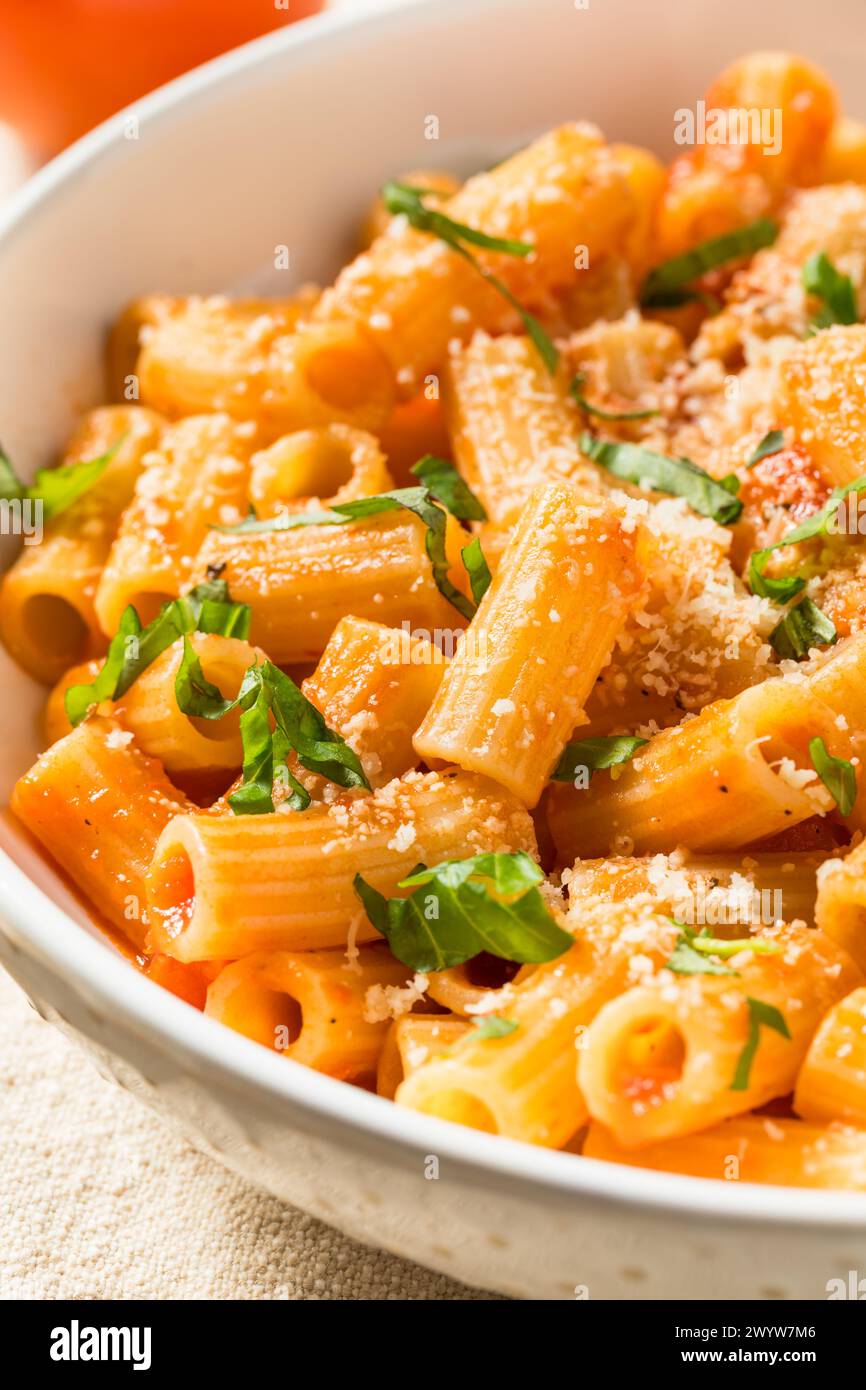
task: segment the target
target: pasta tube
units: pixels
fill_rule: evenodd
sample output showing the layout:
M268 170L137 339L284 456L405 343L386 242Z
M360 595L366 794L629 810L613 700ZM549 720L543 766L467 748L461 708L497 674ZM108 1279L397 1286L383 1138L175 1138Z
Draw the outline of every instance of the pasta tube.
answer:
M413 768L418 760L411 741L438 689L446 666L446 656L425 636L347 616L336 625L314 673L303 683L303 693L322 713L329 727L345 739L359 756L371 786L380 787Z
M238 524L245 514L249 458L254 439L249 427L235 424L227 415L192 417L166 429L137 482L134 498L123 514L120 529L108 555L95 597L96 613L104 634L114 636L124 609L132 603L144 626L156 616L162 604L189 588L192 559L213 524Z
M301 813L279 813L242 817L206 814L177 816L158 842L149 876L149 909L154 947L181 960L233 959L263 950L304 950L345 944L354 920L359 943L379 937L360 909L352 884L358 872L380 892L392 893L419 861L431 865L488 851L536 850L531 818L510 795L485 780L468 774L411 773L368 797L343 800Z
M217 720L186 716L179 708L175 693L175 681L184 651L183 642L176 642L159 656L139 677L114 707L114 713L134 735L138 746L148 755L158 758L170 774L209 773L239 769L243 761L238 710L230 711ZM212 634L196 633L188 638L200 662L205 679L218 688L225 699L233 700L237 696L245 671L252 665L264 661L265 654L244 641Z
M562 958L538 967L524 983L504 986L495 1009L493 996L485 1002L484 1018L494 1011L514 1027L502 1037L483 1037L474 1029L452 1047L447 1057L425 1062L400 1085L395 1098L399 1104L467 1126L559 1149L587 1119L587 1108L577 1084L575 1057L586 1042L586 1029L604 1003L627 987L634 957L640 956L659 963L669 953L676 931L669 921L650 913L637 913L621 908L582 915L575 944Z
M797 1078L793 1107L801 1117L814 1122L841 1121L866 1129L866 988L860 987L832 1007L817 1029Z
M41 544L26 545L0 584L0 636L15 660L37 679L50 683L57 680L68 666L104 651L105 641L95 613L94 596L120 517L131 498L146 454L157 442L162 421L151 412L135 407L104 407L90 413L68 447L60 466L97 458L116 445L115 453L97 482L70 507L45 524Z
M669 1138L636 1151L621 1147L601 1125L591 1124L583 1149L584 1156L618 1163L699 1177L807 1188L835 1188L866 1191L866 1133L837 1126L820 1126L783 1118L742 1115L694 1135Z
M458 470L482 502L492 524L502 527L514 522L534 490L542 484L567 480L580 490L588 504L608 491L599 467L583 459L577 445L580 423L577 408L560 377L551 377L530 338L505 335L493 338L479 331L468 344L453 344L444 383L447 422Z
M251 639L266 649L274 662L289 664L318 660L339 620L349 615L398 627L405 622L426 632L454 633L464 627L465 620L436 588L426 547L426 527L408 511L393 511L367 520L341 525L313 525L275 532L226 534L213 531L199 550L192 580L204 579L209 568L217 567L227 583L233 600L252 605ZM456 574L461 543L466 545L466 535L452 517L446 532L446 551Z
M640 591L640 573L634 559L634 542L613 507L584 508L576 490L564 483L543 487L527 504L513 538L465 638L443 678L442 685L415 738L415 748L423 758L442 758L496 779L534 807L572 729L583 720L583 705ZM538 629L554 622L559 637L542 655L537 646Z
M831 709L801 687L782 678L765 681L730 700L715 702L694 719L656 735L614 779L597 777L583 791L559 785L551 790L549 820L561 863L613 852L651 852L680 846L708 852L731 850L776 833L832 808L832 799L811 767L807 748L811 737L822 736L829 751L845 757L849 745Z
M451 1046L470 1031L471 1025L468 1021L441 1014L428 1015L410 1014L396 1020L389 1026L379 1059L377 1073L377 1093L393 1101L399 1085L427 1061L448 1053Z
M451 219L497 237L530 241L536 250L529 262L480 249L477 261L493 270L528 309L556 290L570 285L574 279L576 247L587 246L590 259L600 258L622 247L637 215L633 197L623 170L594 127L578 123L558 127L492 170L469 179L460 191L442 206ZM468 335L474 325L493 332L509 328L516 321L513 309L477 271L443 242L405 225L404 219L395 219L371 247L342 271L332 289L326 291L311 317L320 323L350 317L359 319L375 340L407 395L419 386L424 373L443 365L451 338Z
M373 431L386 419L394 398L389 368L369 335L344 315L320 323L298 322L305 304L232 304L223 300L190 301L185 311L162 320L148 331L137 365L142 399L172 417L222 411L238 420L255 422L263 437L274 438L292 431L340 422Z
M373 1078L391 1020L370 1020L364 999L371 987L400 989L411 972L392 957L385 946L363 946L350 964L344 951L325 951L257 953L226 966L208 988L205 1013L248 1037L305 1066L343 1080Z
M731 965L737 975L697 974L675 976L667 972L629 990L603 1008L590 1026L578 1064L578 1082L592 1117L607 1127L622 1146L635 1148L711 1126L728 1117L751 1110L791 1090L815 1029L826 1010L859 983L862 974L848 956L821 932L792 925L752 939L784 948L776 954L749 953L747 940ZM789 1035L755 1022L754 1003L781 1013Z
M160 764L144 755L133 743L133 736L115 720L92 717L44 753L14 787L11 799L12 811L95 905L100 913L138 948L143 947L147 926L145 906L145 876L160 834L172 818L194 809L191 803L168 781Z
M285 435L269 447L253 455L251 463L249 497L257 516L263 518L279 515L288 510L302 509L314 500L328 506L362 497L380 494L394 488L377 440L366 432L336 424Z

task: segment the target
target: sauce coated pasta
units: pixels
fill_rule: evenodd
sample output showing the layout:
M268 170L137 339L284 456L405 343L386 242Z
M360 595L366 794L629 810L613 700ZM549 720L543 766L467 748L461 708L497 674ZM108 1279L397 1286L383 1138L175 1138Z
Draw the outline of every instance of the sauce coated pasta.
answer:
M866 1190L866 125L840 115L830 79L794 55L758 52L736 61L705 94L720 129L669 165L582 122L567 122L482 174L414 173L386 181L362 224L359 253L329 285L275 301L145 295L122 312L107 345L112 401L87 415L58 463L26 488L3 456L0 483L8 507L32 503L44 526L1 582L0 633L13 659L47 686L44 753L13 789L11 809L155 982L269 1050L415 1111L574 1155L719 1179ZM775 116L772 132L741 117L759 106Z

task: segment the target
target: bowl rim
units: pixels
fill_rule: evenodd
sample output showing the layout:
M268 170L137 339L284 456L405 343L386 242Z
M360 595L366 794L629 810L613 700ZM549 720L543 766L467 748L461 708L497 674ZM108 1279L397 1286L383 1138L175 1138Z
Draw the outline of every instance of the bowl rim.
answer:
M594 1198L614 1207L746 1225L853 1230L866 1229L866 1196L858 1193L760 1185L658 1172L574 1155L484 1133L395 1106L392 1102L277 1056L195 1010L135 969L126 959L60 908L7 854L0 849L0 913L14 931L15 947L22 943L87 1002L131 1026L152 1045L193 1058L204 1076L209 1072L233 1089L243 1088L278 1108L288 1107L388 1148L396 1160L434 1153L460 1167L466 1177L481 1185L493 1178L502 1189L561 1200ZM0 208L0 256L34 217L87 166L124 157L123 122L131 112L148 121L182 119L184 111L226 85L244 86L262 66L302 63L311 49L350 41L361 25L375 37L412 25L417 14L435 10L439 21L465 12L467 0L405 0L397 7L325 12L262 36L179 77L113 115L42 168ZM475 8L497 9L501 0L471 0Z

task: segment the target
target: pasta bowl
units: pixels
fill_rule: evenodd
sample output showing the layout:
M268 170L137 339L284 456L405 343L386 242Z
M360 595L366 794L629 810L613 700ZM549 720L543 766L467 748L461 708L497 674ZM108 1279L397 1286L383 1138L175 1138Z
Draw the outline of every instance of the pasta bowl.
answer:
M849 110L857 114L861 73L848 34L858 12L853 0L829 0L816 27L813 6L773 0L761 6L731 0L721 26L687 0L668 0L661 10L630 0L583 8L568 1L422 0L384 13L327 16L241 49L181 79L104 125L43 170L0 214L0 299L15 330L0 341L0 417L5 445L26 473L47 462L79 412L100 399L103 330L125 301L158 287L168 293L280 290L288 266L293 284L328 277L351 251L353 227L370 191L395 171L429 163L471 168L490 163L534 133L573 115L595 120L613 139L634 136L668 154L675 110L693 100L712 72L741 51L786 43L831 70ZM487 1289L533 1298L823 1298L834 1281L866 1267L866 1199L848 1194L768 1188L646 1172L523 1145L411 1113L294 1064L203 1017L138 974L93 928L72 891L7 818L2 825L0 958L43 1015L80 1041L104 1072L170 1117L196 1143L265 1188L358 1238ZM5 725L0 772L3 796L38 752L37 718L44 693L3 655L0 660Z

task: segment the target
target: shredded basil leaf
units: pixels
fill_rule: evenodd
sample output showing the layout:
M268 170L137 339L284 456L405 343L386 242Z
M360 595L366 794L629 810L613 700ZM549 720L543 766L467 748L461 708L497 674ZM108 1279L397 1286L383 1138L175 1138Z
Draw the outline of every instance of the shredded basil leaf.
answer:
M374 928L387 938L393 954L412 969L425 973L447 969L486 951L501 958L522 963L537 963L557 958L573 945L573 937L556 924L537 885L545 877L535 861L523 852L485 854L464 860L448 861L428 870L423 864L397 886L415 889L408 897L388 899L357 874L353 884Z
M849 483L834 489L823 506L773 545L751 553L748 569L748 580L753 593L770 598L777 602L787 602L805 587L805 580L797 576L767 578L764 572L770 556L781 548L828 534L830 530L829 524L838 511L839 505L851 492L859 492L866 489L866 474Z
M576 373L569 384L569 391L581 410L590 415L609 421L629 421L646 419L660 414L659 409L639 409L619 412L603 409L590 403L581 391L587 379L583 373Z
M321 714L291 679L270 661L248 668L237 698L222 711L241 706L240 728L244 753L243 784L227 798L235 814L259 814L274 811L272 790L275 777L287 781L293 792L289 803L294 809L306 809L312 798L288 769L288 754L294 752L300 765L345 788L361 787L371 789L358 756L338 734L329 728Z
M580 439L580 451L620 478L638 485L647 484L655 490L684 498L695 511L722 524L732 524L742 513L742 502L732 494L738 484L733 475L721 481L716 480L688 459L676 459L650 451L636 444L605 441L584 430Z
M178 707L186 716L210 719L219 719L233 707L236 702L225 699L218 687L209 682L204 675L200 660L188 636L185 632L183 638L183 655L175 679L175 696Z
M780 451L784 445L784 430L776 429L768 432L758 444L746 463L746 467L749 471L764 458Z
M487 521L487 513L479 500L473 493L453 464L446 460L427 454L414 465L410 470L439 502L454 516L461 520Z
M143 629L134 607L129 606L122 614L117 633L111 641L105 662L92 683L68 687L65 697L66 714L74 727L82 721L92 704L120 698L148 666L181 636L196 631L210 632L228 636L247 637L249 630L250 606L231 602L225 580L210 580L196 586L184 595L163 605L158 615Z
M475 1037L484 1040L501 1038L509 1035L519 1028L519 1023L514 1020L507 1019L495 1014L489 1014L482 1018L476 1017L472 1020L476 1030Z
M586 768L591 778L593 772L622 764L630 760L639 748L646 745L648 741L638 736L601 736L567 744L551 775L551 780L573 784L577 770Z
M823 301L821 308L811 321L811 331L815 332L835 324L849 325L858 322L856 298L853 283L849 277L839 272L824 252L818 252L808 259L802 268L802 282L806 292Z
M18 477L7 454L0 447L0 498L7 500L28 498L41 503L43 520L50 521L65 511L94 486L110 463L127 436L127 430L100 456L67 464L53 469L45 468L37 470L33 486L25 486Z
M785 1018L776 1007L765 1002L747 996L746 1001L749 1012L749 1031L747 1041L739 1057L730 1089L737 1091L743 1091L748 1089L752 1064L759 1044L761 1026L769 1027L788 1040L791 1036Z
M850 816L855 804L858 790L856 770L850 761L835 757L829 753L823 739L819 736L811 739L809 743L809 752L812 763L821 780L831 794L842 816Z
M799 660L807 656L811 648L836 644L838 637L834 624L808 597L803 597L780 621L769 635L769 643L781 658Z
M709 959L702 952L702 948L698 943L710 941L710 933L707 927L700 932L671 918L675 925L681 928L681 933L675 944L673 952L664 967L674 973L685 975L704 974L728 976L737 976L738 972L720 962Z
M482 549L480 538L476 536L468 545L461 550L461 557L466 571L469 577L470 585L474 603L479 606L492 581L492 577Z
M705 241L687 252L663 263L650 272L646 278L640 292L640 302L643 307L676 307L699 296L689 287L705 273L731 261L750 255L774 242L778 234L778 225L769 218L761 218L739 229Z

